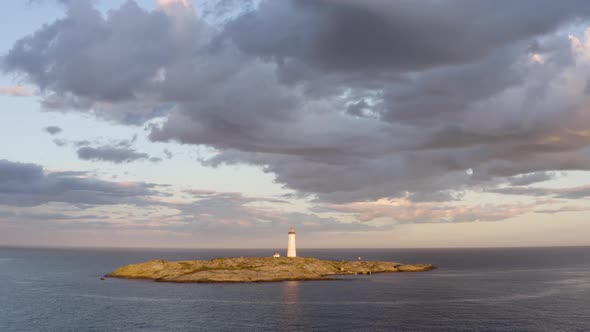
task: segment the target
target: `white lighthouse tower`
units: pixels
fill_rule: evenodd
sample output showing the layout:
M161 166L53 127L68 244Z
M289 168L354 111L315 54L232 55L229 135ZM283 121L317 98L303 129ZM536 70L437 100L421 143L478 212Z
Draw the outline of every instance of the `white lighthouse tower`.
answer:
M288 244L287 257L296 257L296 247L295 232L294 228L290 228L290 230L288 234Z

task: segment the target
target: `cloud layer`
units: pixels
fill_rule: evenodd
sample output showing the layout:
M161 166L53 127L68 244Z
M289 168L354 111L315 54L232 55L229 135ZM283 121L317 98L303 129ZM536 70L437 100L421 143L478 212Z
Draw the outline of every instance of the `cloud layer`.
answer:
M34 164L13 162L6 160L0 160L0 205L19 206L36 206L51 203L61 203L82 206L124 204L145 205L151 202L150 196L161 196L157 189L157 185L147 183L111 182L88 177L84 173L74 172L46 172L42 166Z
M264 1L247 11L234 15L219 29L208 24L185 1L160 1L154 11L145 10L131 0L103 15L88 1L68 1L66 16L17 41L3 60L3 70L16 74L40 89L44 108L90 112L108 120L137 125L158 117L163 120L150 126L150 139L213 147L218 154L201 162L211 166L243 163L257 165L276 176L276 180L301 195L312 195L318 202L346 203L385 199L406 199L417 202L458 200L464 191L507 185L522 186L551 179L554 171L590 169L590 120L587 77L590 73L590 36L568 36L564 29L574 26L577 31L590 16L590 4L586 1L515 1L498 6L496 1L431 1L425 6L412 1ZM124 162L148 157L135 151L102 147L83 147L77 152L81 158ZM467 210L455 218L461 219L470 214ZM487 220L500 218L492 214Z
M360 232L389 230L391 226L374 226L359 221L343 222L331 217L321 217L316 214L290 211L286 201L272 198L249 197L239 193L229 193L201 190L186 190L183 199L166 186L140 182L107 181L96 178L85 172L69 171L49 172L40 165L0 160L0 222L44 229L48 228L85 229L92 228L105 230L114 229L148 230L154 229L183 234L218 235L247 235L253 237L279 233L290 227L303 227L311 232Z

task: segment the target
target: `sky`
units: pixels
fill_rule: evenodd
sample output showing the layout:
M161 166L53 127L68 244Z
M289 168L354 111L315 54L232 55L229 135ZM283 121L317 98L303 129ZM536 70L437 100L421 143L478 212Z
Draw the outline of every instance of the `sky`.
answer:
M590 245L590 2L583 0L552 1L388 0L141 0L6 0L2 4L0 38L0 245L183 248L285 248L289 227L297 229L299 247L328 248L504 247Z

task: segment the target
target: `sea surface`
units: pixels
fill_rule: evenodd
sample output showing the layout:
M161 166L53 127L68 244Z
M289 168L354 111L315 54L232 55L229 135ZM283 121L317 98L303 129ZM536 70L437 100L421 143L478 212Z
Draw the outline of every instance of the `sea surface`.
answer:
M275 250L204 250L36 249L0 248L0 331L426 331L590 331L590 247L483 249L298 250L299 255L330 259L355 259L360 256L367 260L386 260L410 263L432 263L440 268L430 272L381 274L366 276L352 276L335 281L298 281L244 284L187 284L161 283L139 280L108 279L100 281L101 276L122 265L159 258L169 260L208 259L216 257L270 256Z

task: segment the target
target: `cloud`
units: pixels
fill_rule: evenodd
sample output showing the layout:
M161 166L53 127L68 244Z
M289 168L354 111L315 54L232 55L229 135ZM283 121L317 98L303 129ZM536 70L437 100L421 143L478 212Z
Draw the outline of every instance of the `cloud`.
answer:
M177 6L183 8L188 8L192 7L191 3L187 0L157 0L156 2L157 6L158 6L165 9L170 7L173 6Z
M489 189L488 191L494 193L500 194L515 195L538 196L551 196L556 198L569 199L580 199L590 197L590 185L584 185L582 186L573 187L565 188L554 188L532 187L509 187L493 189Z
M49 127L45 127L44 130L51 135L55 135L61 133L63 131L62 128L61 128L57 126L47 126Z
M508 180L525 182L519 176L531 173L546 174L554 170L587 169L590 161L586 152L590 138L582 134L589 115L585 111L585 82L577 79L580 68L587 68L588 59L586 53L574 51L568 37L551 34L538 42L533 32L528 40L546 58L544 67L530 61L530 43L508 42L503 47L494 47L474 61L437 67L436 62L424 69L401 78L383 79L364 66L368 61L339 68L326 68L320 63L308 62L333 80L313 77L298 80L297 89L283 90L289 83L279 81L264 91L272 91L273 104L266 104L270 99L259 101L260 95L245 89L228 89L242 79L238 75L220 89L224 95L239 96L240 104L221 103L208 96L182 104L161 127L153 128L150 138L157 141L175 140L185 144L205 144L218 149L218 155L203 162L208 165L247 163L262 166L264 171L275 174L277 181L295 190L316 195L320 201L342 202L405 196L408 192L416 199L435 192L439 200L447 193L482 187ZM275 73L280 77L291 59L277 57ZM247 74L258 81L267 72L268 61L257 70ZM402 62L398 67L382 64L381 70L405 70ZM558 92L547 88L559 82L566 82ZM245 28L238 33L257 38ZM528 119L517 117L522 111L530 115ZM473 169L473 176L464 173L466 169ZM276 118L268 118L272 107ZM282 117L283 110L288 110L289 117ZM486 77L486 84L480 84L481 77ZM243 101L252 98L252 106ZM284 6L268 2L268 6ZM530 175L526 181L535 180Z
M55 138L53 141L53 143L57 146L62 147L67 145L68 144L67 140L62 139L58 138Z
M590 3L574 0L565 5L548 0L511 2L499 9L494 1L433 1L427 7L405 2L319 0L315 1L266 1L228 18L227 23L216 28L199 18L194 9L179 2L162 2L151 12L130 1L104 15L88 1L67 2L65 16L16 41L3 60L3 69L40 89L44 108L90 112L107 120L136 125L158 117L149 127L151 140L210 146L217 154L200 162L213 167L223 164L252 164L275 176L277 181L301 195L311 195L318 202L345 203L395 198L423 202L460 200L464 192L510 183L523 186L547 179L553 171L590 170L590 135L586 124L590 122L586 77L590 74L590 34L569 36L566 30L581 31L580 23L590 16ZM87 158L119 162L150 158L128 147L86 146Z
M246 234L257 235L278 233L290 227L303 228L308 232L358 232L390 230L391 226L375 226L364 223L354 222L342 222L334 218L322 217L312 213L290 212L277 207L276 204L283 205L285 201L267 198L251 197L238 193L226 193L203 190L191 190L186 192L198 199L189 203L172 204L168 207L180 210L179 214L172 219L177 221L169 223L168 227L186 232L190 230L206 233L233 234Z
M0 160L0 205L17 206L36 206L51 203L63 203L82 206L126 204L143 205L149 204L154 201L152 197L157 197L162 195L154 184L139 182L113 182L92 178L79 173L58 172L54 173L48 172L41 166L36 164L12 162L7 160Z
M90 214L67 214L56 212L42 212L22 211L0 210L0 220L5 231L16 228L25 229L28 233L39 232L46 234L51 231L60 230L65 230L68 232L83 230L95 230L112 228L118 226L108 221L108 217Z
M319 211L334 211L353 214L360 222L366 222L382 218L401 223L441 223L464 222L489 221L500 221L521 215L527 213L532 212L533 205L517 204L489 204L469 206L455 205L445 205L429 203L414 203L406 199L397 199L393 200L381 200L374 202L363 202L343 204L325 204L318 207Z
M590 197L590 185L584 185L586 186L582 186L570 188L566 188L559 191L556 197L560 198L569 199L577 199Z
M166 149L164 149L163 152L165 155L167 159L172 159L174 155L173 154L170 150Z
M59 171L51 172L38 165L0 160L0 219L6 227L16 227L27 230L46 231L63 230L74 231L78 230L109 231L116 230L169 232L202 236L222 235L226 236L239 235L259 236L282 232L289 227L304 227L311 232L337 232L378 231L390 228L357 223L342 223L332 218L323 218L314 214L285 211L276 207L284 205L285 201L272 198L251 197L238 193L229 193L201 190L186 191L190 196L190 201L180 202L162 191L160 186L154 184L104 181L90 177L87 172L71 171ZM133 208L125 205L134 205L140 208Z
M181 26L162 10L149 12L141 8L133 1L126 1L119 10L109 11L106 18L88 1L68 1L64 4L67 10L66 17L43 27L33 34L17 41L13 47L3 59L3 66L6 71L22 73L24 78L38 86L44 96L42 104L48 108L91 110L102 115L130 123L136 123L147 115L156 116L165 110L166 103L156 102L143 95L142 90L148 88L156 78L160 68L173 61L179 51L191 52L193 48ZM199 29L195 24L188 29ZM120 107L119 103L125 103L125 107Z
M28 220L33 220L46 222L47 221L61 221L74 220L78 221L83 220L94 220L103 219L104 217L97 215L83 214L85 215L69 215L61 213L48 213L50 212L41 213L25 211L18 211L0 210L0 218L14 222L22 222Z
M127 148L120 148L109 146L103 146L95 148L86 146L87 147L82 147L77 150L77 154L79 158L84 160L101 161L106 161L116 163L125 163L140 160L145 160L150 158L148 154L144 153L139 153L133 149Z
M534 211L535 213L550 214L554 214L566 212L578 212L589 211L590 207L578 206L564 206L559 208L553 209L539 209Z
M0 95L14 96L16 97L31 96L32 92L26 87L22 86L0 86Z
M331 0L309 1L263 1L256 11L241 16L229 24L226 32L245 52L273 58L287 68L291 63L302 64L329 71L344 70L358 71L387 70L423 70L431 67L461 64L475 62L498 49L524 39L548 33L567 21L580 17L586 17L590 12L590 7L585 1L569 1L570 8L548 1L533 1L529 0L506 4L499 9L493 1L472 2L460 0L439 2L429 2L427 6L418 6L410 1L392 2L373 0L360 2L352 0L338 1Z
M150 228L182 233L217 234L247 234L255 235L275 233L291 227L303 227L310 232L359 232L389 230L391 226L377 226L356 222L343 222L331 217L322 217L312 213L305 213L286 210L287 201L274 198L246 196L242 194L195 189L185 191L190 200L181 201L162 190L162 186L143 182L114 182L92 178L87 172L73 171L47 171L40 165L0 160L0 219L23 226L37 227L65 227L71 229L100 228L115 227L119 229L146 229ZM121 205L134 205L141 208L116 208ZM81 214L79 208L85 208Z
M508 178L509 183L514 186L524 186L529 185L535 183L547 181L552 179L556 177L556 174L551 172L533 172L535 173L524 174L517 176Z
M135 134L129 139L109 140L107 144L102 144L103 139L99 138L92 140L79 140L75 141L63 139L53 139L54 144L61 147L66 146L71 146L75 148L78 156L82 160L111 162L116 164L127 163L137 161L149 161L154 163L161 162L163 159L159 157L151 156L149 154L137 151L133 147L139 135ZM46 131L57 133L61 132L61 127L46 127Z

